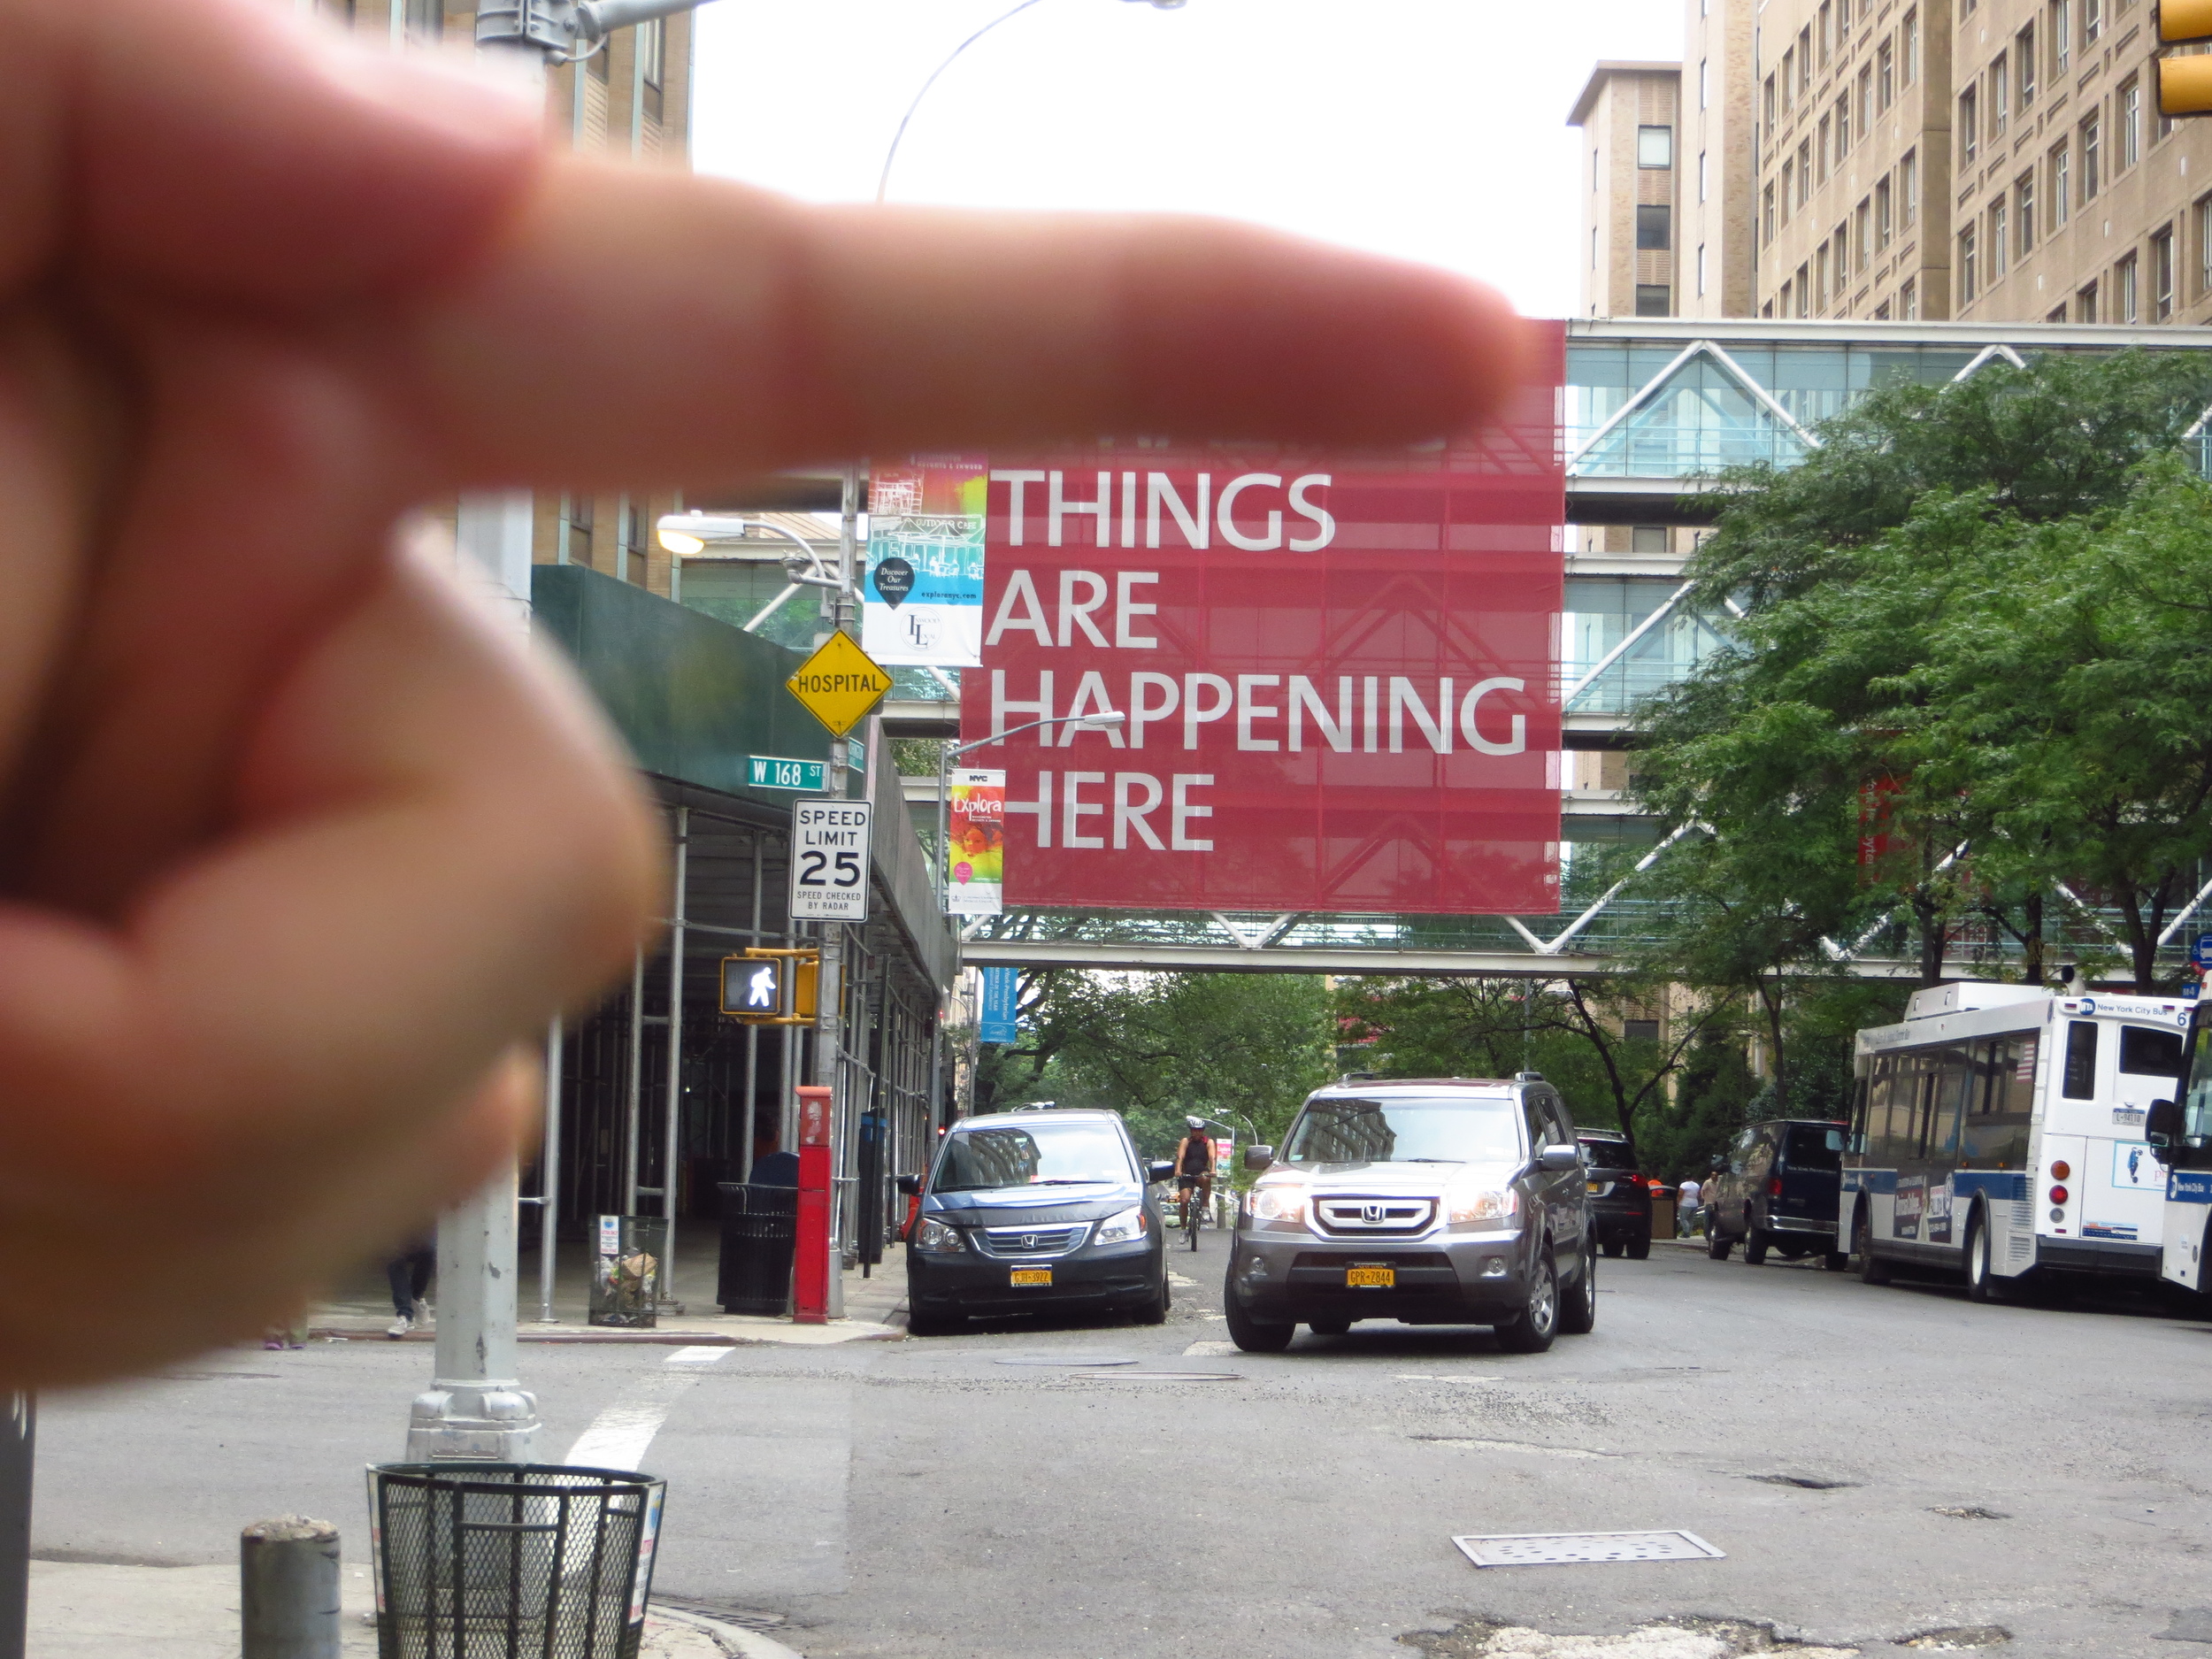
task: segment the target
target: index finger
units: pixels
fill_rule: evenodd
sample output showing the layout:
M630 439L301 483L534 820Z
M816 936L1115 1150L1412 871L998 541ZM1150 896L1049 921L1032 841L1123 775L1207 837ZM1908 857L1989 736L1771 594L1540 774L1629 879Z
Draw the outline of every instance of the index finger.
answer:
M1141 216L1017 215L900 208L809 208L733 183L565 161L556 165L508 231L468 273L357 343L376 353L391 395L430 416L433 451L455 481L569 484L599 481L703 482L811 461L921 448L1132 433L1306 441L1333 445L1419 440L1463 429L1492 410L1524 373L1524 328L1501 297L1464 278L1220 221Z

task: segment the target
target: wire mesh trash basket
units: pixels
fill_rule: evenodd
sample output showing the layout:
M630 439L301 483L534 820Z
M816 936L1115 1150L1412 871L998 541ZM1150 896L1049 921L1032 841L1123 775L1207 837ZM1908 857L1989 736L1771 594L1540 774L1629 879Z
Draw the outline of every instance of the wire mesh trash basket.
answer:
M367 1471L380 1659L637 1659L664 1494L664 1481L629 1471L557 1465L419 1463L373 1466Z
M664 1217L605 1216L598 1217L587 1323L595 1326L652 1328L657 1325L657 1308L665 1291L664 1276L668 1222Z

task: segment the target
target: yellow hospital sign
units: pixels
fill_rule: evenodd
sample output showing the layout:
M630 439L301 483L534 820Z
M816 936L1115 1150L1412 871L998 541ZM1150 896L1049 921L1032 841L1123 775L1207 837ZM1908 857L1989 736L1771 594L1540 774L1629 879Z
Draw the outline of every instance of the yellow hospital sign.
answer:
M866 716L891 688L894 680L849 634L835 631L786 684L791 694L833 734L841 737Z

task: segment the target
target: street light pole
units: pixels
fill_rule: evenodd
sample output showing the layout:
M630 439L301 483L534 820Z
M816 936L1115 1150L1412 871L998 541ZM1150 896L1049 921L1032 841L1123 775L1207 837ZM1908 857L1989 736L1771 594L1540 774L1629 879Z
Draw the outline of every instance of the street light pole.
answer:
M480 1191L440 1218L437 1230L439 1314L431 1387L413 1400L406 1454L409 1461L531 1462L540 1425L535 1398L519 1385L518 1355L518 1170L511 1164ZM602 47L611 30L692 9L700 0L481 0L475 18L478 57L527 78L542 91L551 66ZM462 575L479 587L519 632L529 628L535 505L529 491L465 493L459 503L456 540ZM549 1187L541 1229L549 1244L555 1193Z

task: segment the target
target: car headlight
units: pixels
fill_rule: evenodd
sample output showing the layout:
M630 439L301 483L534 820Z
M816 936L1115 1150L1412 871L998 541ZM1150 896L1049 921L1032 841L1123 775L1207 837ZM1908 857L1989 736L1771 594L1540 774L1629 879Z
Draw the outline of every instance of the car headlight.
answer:
M1255 1187L1247 1195L1246 1213L1255 1222L1263 1225L1302 1225L1306 1220L1307 1195L1303 1187L1277 1184Z
M1113 1216L1098 1225L1092 1241L1100 1246L1130 1241L1142 1237L1148 1228L1148 1219L1141 1207L1134 1207Z
M965 1247L960 1230L933 1218L925 1218L915 1234L913 1248L920 1252L929 1254L945 1254L962 1253Z
M1500 1189L1455 1193L1451 1199L1448 1219L1454 1225L1495 1223L1512 1218L1517 1212L1517 1193L1510 1187Z

